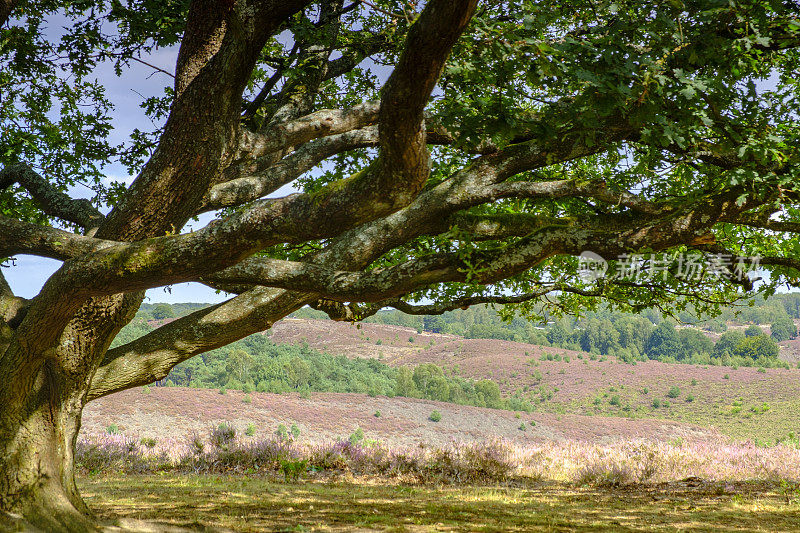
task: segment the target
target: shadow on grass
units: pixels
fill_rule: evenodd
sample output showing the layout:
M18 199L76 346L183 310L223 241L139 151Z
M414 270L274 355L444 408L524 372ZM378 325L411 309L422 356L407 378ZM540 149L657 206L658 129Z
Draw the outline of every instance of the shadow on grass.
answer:
M367 480L355 482L315 482L283 483L265 479L234 476L166 476L82 479L79 484L88 504L103 519L125 518L157 521L197 529L207 526L228 528L238 531L295 531L318 530L348 531L356 529L403 531L453 530L462 531L710 531L800 531L800 492L768 484L727 484L694 482L611 489L580 488L552 483L515 486L432 486L389 484L382 480Z

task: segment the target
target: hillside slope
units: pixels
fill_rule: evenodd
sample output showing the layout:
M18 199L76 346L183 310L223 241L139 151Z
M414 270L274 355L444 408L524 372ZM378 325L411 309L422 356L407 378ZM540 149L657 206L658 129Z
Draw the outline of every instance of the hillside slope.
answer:
M488 378L498 383L505 394L519 393L532 401L542 413L596 415L660 419L688 422L716 428L734 437L772 440L800 433L800 370L779 368L727 367L661 363L657 361L638 362L634 365L619 362L615 357L598 358L587 353L515 342L490 339L467 339L451 335L420 333L410 328L377 324L356 325L323 320L291 319L278 322L269 333L276 343L306 343L313 348L351 357L376 357L393 366L413 366L428 362L442 366L447 372L474 379Z
M243 402L245 395L238 391L229 391L224 396L213 390L172 387L155 387L148 389L133 389L94 401L85 408L82 433L87 435L104 433L109 425L115 424L124 435L164 439L183 439L193 432L205 433L220 422L230 422L242 435L250 422L256 426L256 437L269 437L281 423L288 427L294 423L301 429L301 438L316 440L344 438L360 427L367 438L379 439L393 444L412 445L420 443L442 445L452 440L479 441L500 437L517 442L535 442L571 439L599 442L625 438L644 438L660 440L683 438L708 439L718 437L716 432L690 425L660 420L628 420L619 418L539 413L521 413L519 419L514 412L414 399L377 397L355 394L316 393L307 398L292 394L251 393L251 403ZM427 419L434 409L443 415L438 423Z

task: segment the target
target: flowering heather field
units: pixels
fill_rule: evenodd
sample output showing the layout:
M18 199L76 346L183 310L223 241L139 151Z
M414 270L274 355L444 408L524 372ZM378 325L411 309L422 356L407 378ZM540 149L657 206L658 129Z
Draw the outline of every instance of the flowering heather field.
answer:
M412 366L428 362L440 365L450 373L472 379L491 379L499 384L505 395L519 394L532 402L539 413L668 420L698 425L737 438L772 442L800 433L800 369L731 367L663 363L656 361L639 362L635 365L624 363L611 356L599 358L583 352L494 339L467 339L450 335L418 334L409 328L364 323L360 329L348 324L319 320L294 320L278 322L270 333L275 342L296 343L307 342L311 347L350 357L379 357L392 366ZM672 388L677 388L678 397L669 397Z
M172 387L153 387L149 389L132 389L93 401L85 408L82 435L100 434L113 424L122 433L140 437L180 439L193 432L206 432L208 427L230 422L241 435L251 423L255 425L255 438L270 438L279 424L299 426L302 438L316 441L333 440L350 435L357 427L363 430L367 438L374 438L391 445L413 446L421 442L433 446L443 446L452 441L484 441L499 437L520 444L558 440L579 440L603 442L615 439L635 439L668 440L693 438L712 439L720 436L718 432L683 423L661 420L548 413L526 413L399 397L393 398L352 393L313 393L307 398L297 394L245 393L230 390L222 396L217 390ZM435 423L428 418L434 409L443 416ZM519 429L524 421L525 431Z
M466 443L454 442L442 447L420 446L411 447L389 446L375 441L295 441L279 438L259 439L235 436L233 431L222 431L217 427L204 436L195 434L182 439L140 439L119 435L98 435L80 439L77 449L77 465L84 475L148 474L158 472L194 474L244 474L298 478L338 475L375 476L411 482L495 482L508 480L551 481L594 486L623 486L632 484L672 482L689 479L735 482L753 480L797 483L800 479L800 451L796 446L782 445L766 448L745 443L733 444L720 441L687 441L665 442L630 440L606 444L571 441L521 445L502 440Z

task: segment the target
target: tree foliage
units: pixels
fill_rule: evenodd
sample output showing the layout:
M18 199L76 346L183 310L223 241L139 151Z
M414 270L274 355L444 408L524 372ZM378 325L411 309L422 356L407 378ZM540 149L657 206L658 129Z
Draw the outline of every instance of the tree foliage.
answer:
M203 354L175 366L161 384L165 386L247 390L280 394L287 393L307 394L314 392L360 393L375 396L402 396L499 409L532 410L527 400L517 396L504 397L498 384L490 380L471 380L447 372L441 367L432 363L425 363L412 368L404 367L394 368L377 359L353 358L316 351L304 343L298 346L274 344L267 335L255 334L221 348ZM141 317L125 327L120 335L127 343L154 330ZM152 311L145 311L144 317L153 316L159 306L155 306Z
M777 341L783 341L795 338L797 335L797 328L793 320L787 317L781 317L774 321L773 321L770 327L770 331L771 337Z
M426 2L310 0L142 0L78 2L5 0L0 11L0 258L31 254L62 261L35 299L18 298L3 279L0 371L9 385L0 392L0 473L0 503L46 530L89 528L67 461L84 403L95 398L165 377L179 363L262 330L303 305L311 305L338 319L359 320L387 307L428 315L481 303L507 303L506 311L536 317L608 305L633 312L654 306L677 315L690 305L706 313L753 290L753 281L740 273L757 255L770 276L758 287L767 292L798 281L798 80L796 74L800 28L796 0L675 1L657 5L637 0L598 2L431 0ZM165 46L178 48L171 86L141 105L155 126L115 145L103 81L92 74L104 62L121 72ZM232 295L229 301L195 312L132 341L108 349L111 340L134 316L146 289L189 281L201 282ZM610 276L585 277L577 256L588 251L608 259ZM104 169L111 162L125 164L136 177L130 186L107 179ZM216 221L194 232L183 231L188 220L212 211ZM78 184L90 189L90 198L71 198ZM701 276L685 272L688 264L704 264ZM601 347L613 340L594 336L585 342ZM299 192L271 198L286 184ZM41 479L53 480L44 498ZM60 31L44 31L56 20Z

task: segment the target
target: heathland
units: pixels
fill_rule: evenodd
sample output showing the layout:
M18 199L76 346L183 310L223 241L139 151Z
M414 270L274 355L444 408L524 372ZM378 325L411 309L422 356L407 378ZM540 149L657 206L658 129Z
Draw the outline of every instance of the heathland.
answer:
M178 365L165 380L98 400L87 407L77 458L86 499L100 517L121 517L128 528L151 518L170 525L230 528L240 531L386 529L511 530L795 530L800 528L800 377L795 349L798 300L794 295L781 295L745 308L725 310L721 318L709 323L673 319L650 312L642 316L598 312L579 319L560 319L537 324L517 319L505 321L491 308L478 308L429 318L382 312L364 324L332 322L307 309L274 325L270 330ZM132 338L199 307L195 304L145 306L117 342Z

